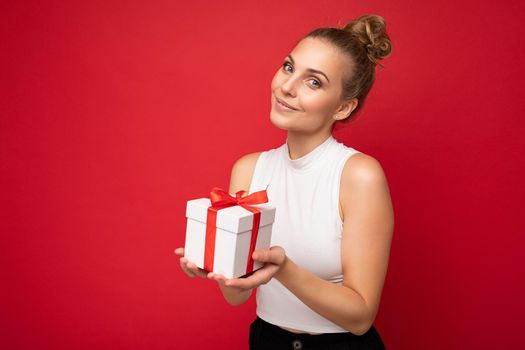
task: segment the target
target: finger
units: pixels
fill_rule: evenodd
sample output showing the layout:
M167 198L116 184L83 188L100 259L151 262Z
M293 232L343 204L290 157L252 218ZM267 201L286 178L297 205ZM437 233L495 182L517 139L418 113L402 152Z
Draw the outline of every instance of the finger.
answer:
M183 258L181 258L180 265L185 274L192 278L195 277L196 277L195 274L188 269L187 269L186 265L187 264L182 261Z
M208 272L207 274L207 278L213 279L217 279L222 275L218 274L217 274L213 272Z
M222 284L224 284L226 282L226 278L222 275L211 272L208 274L208 278L212 279Z
M191 273L193 276L194 277L198 276L199 277L205 277L206 273L204 273L202 269L198 268L195 264L188 261L187 258L183 258L185 257L181 258L180 259L181 263L184 264L184 269Z
M207 278L212 280L216 280L218 282L221 280L218 274L212 273L214 272L210 272L207 274Z
M231 279L226 279L225 282L225 286L230 287L236 287L241 288L245 286L246 286L245 280L248 278L233 278Z
M274 246L269 249L257 249L253 252L252 257L255 261L266 262L276 264L281 264L284 260L285 255L284 253L284 249L278 246Z
M245 290L254 288L261 284L263 284L259 280L252 275L252 276L246 278L230 279L229 279L224 282L226 287L243 289Z
M249 289L257 287L262 284L265 284L269 282L278 269L279 267L275 265L270 264L254 272L251 276L244 278L236 279L232 279L226 280L225 285L231 287L235 287L245 289Z
M188 269L198 276L201 277L206 277L208 273L204 270L199 268L198 266L191 262L188 262L186 265Z
M254 273L258 279L259 280L259 284L264 284L268 283L279 269L279 265L270 264L266 264L264 267L258 270Z
M181 248L176 248L174 251L175 254L181 256L181 257L184 256L184 248L180 247Z

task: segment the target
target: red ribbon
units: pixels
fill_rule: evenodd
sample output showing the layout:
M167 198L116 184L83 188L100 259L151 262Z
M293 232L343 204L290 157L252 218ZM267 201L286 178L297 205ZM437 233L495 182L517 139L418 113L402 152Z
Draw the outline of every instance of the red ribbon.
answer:
M252 254L255 249L260 222L260 210L248 205L255 204L260 204L268 202L266 190L256 192L244 197L242 196L247 192L243 190L236 192L236 197L232 197L229 193L218 187L214 187L210 193L210 197L212 205L208 208L207 213L205 245L204 270L213 271L213 266L215 246L217 212L222 209L238 205L254 213L250 246L248 254L247 268L246 273L253 272L253 261Z

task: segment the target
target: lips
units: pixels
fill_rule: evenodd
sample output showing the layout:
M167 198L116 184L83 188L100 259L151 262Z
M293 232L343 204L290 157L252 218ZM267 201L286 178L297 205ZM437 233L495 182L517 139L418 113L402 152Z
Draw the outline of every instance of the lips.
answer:
M297 108L293 107L282 100L276 97L277 102L293 110L298 110Z

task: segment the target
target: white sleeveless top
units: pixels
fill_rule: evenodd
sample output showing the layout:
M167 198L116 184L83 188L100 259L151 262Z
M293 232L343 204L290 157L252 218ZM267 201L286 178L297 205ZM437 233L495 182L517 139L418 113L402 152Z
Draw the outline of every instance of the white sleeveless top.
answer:
M293 160L289 157L288 144L261 153L257 161L249 191L249 194L266 188L270 205L276 206L276 215L273 223L271 245L278 245L284 248L288 257L297 265L323 279L335 284L342 284L341 243L343 225L339 212L339 195L341 174L347 159L352 155L360 152L341 143L331 136L303 157ZM259 317L270 323L307 332L324 333L338 333L347 331L313 311L278 281L274 278L265 285L258 286L256 295L257 307L256 313Z

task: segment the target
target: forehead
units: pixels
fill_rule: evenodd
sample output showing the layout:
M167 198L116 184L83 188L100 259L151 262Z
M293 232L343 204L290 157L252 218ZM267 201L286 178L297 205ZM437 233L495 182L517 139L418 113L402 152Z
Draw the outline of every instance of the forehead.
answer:
M329 78L334 77L341 76L344 71L348 68L349 60L332 44L323 39L309 37L302 40L296 46L290 53L293 58L294 58L296 67L303 69L312 68L323 72L328 75Z

